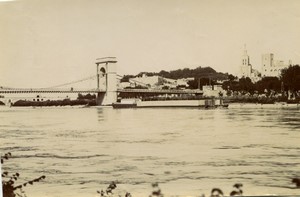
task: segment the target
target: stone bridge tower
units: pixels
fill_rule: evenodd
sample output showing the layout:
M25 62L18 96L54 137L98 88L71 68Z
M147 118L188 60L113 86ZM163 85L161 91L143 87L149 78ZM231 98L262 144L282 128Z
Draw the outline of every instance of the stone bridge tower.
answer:
M99 58L96 60L97 70L97 90L99 90L100 91L97 96L97 105L111 105L112 103L117 101L117 61L115 57L107 57L103 58Z

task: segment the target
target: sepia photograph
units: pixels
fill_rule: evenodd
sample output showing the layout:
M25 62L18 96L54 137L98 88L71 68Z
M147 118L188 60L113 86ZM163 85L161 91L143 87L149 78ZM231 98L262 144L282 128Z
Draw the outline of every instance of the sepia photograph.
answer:
M300 197L300 0L0 0L0 168L1 178L0 197L206 197L263 196Z

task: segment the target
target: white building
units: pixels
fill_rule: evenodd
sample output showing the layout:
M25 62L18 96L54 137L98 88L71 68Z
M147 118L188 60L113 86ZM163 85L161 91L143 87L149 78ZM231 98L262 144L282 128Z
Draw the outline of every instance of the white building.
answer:
M166 78L159 76L148 76L144 74L143 75L142 77L129 78L129 82L132 88L132 86L140 85L145 87L156 88L161 88L165 86L169 87L170 88L175 88L178 86L183 86L188 87L188 81L190 80L189 78L185 79L172 79ZM122 86L130 86L127 84L122 84ZM192 80L194 79L193 77Z
M188 83L189 79L184 78L180 79L175 79L163 78L164 80L164 84L161 86L167 86L171 88L177 88L179 86L184 87L188 87ZM191 79L194 80L194 78Z
M262 69L261 73L263 77L267 76L278 77L281 75L281 71L285 68L286 68L293 63L291 61L290 59L288 64L283 63L285 62L281 60L274 60L274 54L270 53L266 54L263 54L262 57Z
M131 84L139 85L147 87L156 87L163 84L164 80L163 77L159 76L148 76L144 74L142 75L144 76L140 77L130 78L129 81Z
M241 58L241 63L239 75L240 78L245 77L245 78L248 77L254 82L260 80L260 74L257 70L253 69L251 64L250 63L250 58L247 53L246 46L243 53L243 54Z

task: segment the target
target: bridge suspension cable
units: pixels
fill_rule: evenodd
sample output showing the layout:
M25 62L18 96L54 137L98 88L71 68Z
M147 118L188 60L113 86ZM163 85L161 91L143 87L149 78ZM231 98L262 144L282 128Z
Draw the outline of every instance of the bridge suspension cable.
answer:
M45 88L41 88L43 89L47 89L56 88L68 85L70 85L78 83L89 80L94 79L96 79L97 75L93 75L82 79L73 81L66 83L53 86Z

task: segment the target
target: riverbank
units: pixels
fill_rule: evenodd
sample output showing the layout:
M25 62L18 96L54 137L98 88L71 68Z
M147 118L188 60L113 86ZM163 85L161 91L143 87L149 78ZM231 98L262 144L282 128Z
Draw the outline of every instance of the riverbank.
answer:
M227 103L245 103L262 104L269 104L282 103L295 104L299 104L300 102L300 98L297 98L293 100L290 100L286 97L263 97L245 96L233 96L229 97L224 97L224 101Z
M122 99L122 101L131 100L141 100L138 103L140 107L151 107L156 106L160 107L164 106L171 107L179 107L177 106L186 107L191 107L217 105L229 105L230 108L234 107L258 108L294 108L298 109L300 104L299 98L293 100L289 100L284 97L277 97L279 98L269 97L271 98L265 97L260 98L258 97L241 96L237 97L224 97L220 98L196 97L191 97L183 98L177 97L163 98L157 97L142 99ZM58 100L36 101L20 100L16 102L11 104L11 107L46 107L69 106L96 106L96 99L77 99L75 100L65 99L63 100ZM222 102L219 101L222 100Z
M265 109L300 109L300 104L290 104L283 102L279 103L270 104L254 103L231 103L228 108L248 108Z

